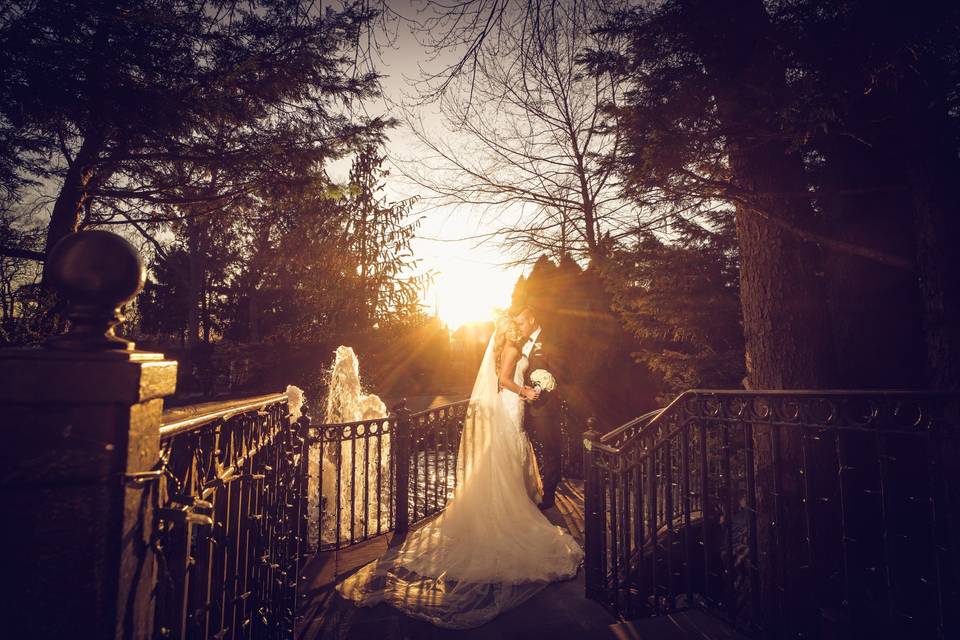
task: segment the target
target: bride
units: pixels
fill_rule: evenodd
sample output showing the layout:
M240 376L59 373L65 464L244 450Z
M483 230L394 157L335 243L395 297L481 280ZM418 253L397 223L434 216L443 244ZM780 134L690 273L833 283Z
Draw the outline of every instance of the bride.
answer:
M529 441L522 428L524 402L535 399L537 392L523 384L527 361L522 349L531 329L528 313L515 318L502 316L488 345L470 399L458 454L458 485L452 500L440 515L410 533L404 541L336 586L341 595L361 606L373 606L384 601L407 614L445 628L464 629L479 626L530 598L551 582L575 577L584 551L565 530L550 523L534 502L539 500L539 474Z

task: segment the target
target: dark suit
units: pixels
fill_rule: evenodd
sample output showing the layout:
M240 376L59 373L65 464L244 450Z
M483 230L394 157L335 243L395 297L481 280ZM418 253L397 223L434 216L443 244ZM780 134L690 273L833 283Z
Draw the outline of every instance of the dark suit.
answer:
M529 363L525 375L525 385L533 387L530 376L536 370L540 369L550 372L557 381L557 388L552 392L543 391L537 401L526 403L524 425L539 454L544 493L543 504L553 504L556 488L560 481L562 444L561 435L561 403L558 394L561 385L560 377L551 365L549 342L544 341L545 333L542 329L528 356Z

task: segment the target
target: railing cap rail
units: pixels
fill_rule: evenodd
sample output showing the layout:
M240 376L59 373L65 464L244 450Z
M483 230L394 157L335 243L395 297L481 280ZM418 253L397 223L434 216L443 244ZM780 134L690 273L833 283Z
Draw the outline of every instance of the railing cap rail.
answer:
M321 428L338 427L351 427L376 423L386 420L395 420L399 409L401 411L406 411L411 420L430 413L464 404L469 403L469 399L449 403L414 413L410 413L405 404L397 403L387 416L356 421L336 423L321 423L315 426Z
M643 414L606 433L602 434L599 438L599 443L608 442L619 434L641 422L647 421L651 422L668 408L663 407Z
M466 404L469 404L470 400L469 398L462 400L443 404L410 414L411 418L413 418L438 411Z
M733 397L740 396L763 397L859 397L869 396L904 397L960 397L960 391L911 389L797 389L775 390L723 389L692 389L683 392L677 396L665 407L641 415L602 435L598 444L599 448L612 453L618 452L622 447L615 447L607 444L619 434L645 420L644 431L658 422L663 415L669 413L670 409L691 396L716 396Z
M287 393L275 393L255 397L206 403L171 409L165 412L161 421L160 433L161 439L166 438L202 427L215 421L228 418L236 414L243 413L263 408L267 406L288 400Z

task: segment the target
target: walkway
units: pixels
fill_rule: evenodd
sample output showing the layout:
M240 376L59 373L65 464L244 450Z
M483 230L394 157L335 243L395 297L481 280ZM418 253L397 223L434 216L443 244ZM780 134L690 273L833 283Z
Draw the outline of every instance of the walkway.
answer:
M388 539L384 537L334 553L322 554L305 569L312 579L307 591L308 597L303 611L305 620L309 621L297 636L298 640L318 640L322 638L336 638L345 640L456 639L461 640L531 638L539 634L552 638L611 637L607 628L617 621L602 606L583 597L584 588L582 568L575 579L551 585L520 607L504 614L480 628L459 632L440 629L426 623L410 619L386 605L369 608L358 608L335 595L331 588L336 580L379 555L387 547ZM557 508L547 511L548 517L558 525L566 526L582 545L583 541L582 486L565 480L558 493Z
M387 547L389 536L382 537L340 551L320 554L305 569L305 575L310 576L301 613L304 623L297 633L296 640L534 640L541 639L559 640L592 639L623 640L734 640L739 638L710 616L696 611L622 624L599 604L585 598L582 567L575 579L553 584L516 609L507 612L480 628L463 631L444 630L424 622L413 620L386 605L361 609L337 596L332 587L336 581L380 555ZM545 513L551 521L566 528L583 545L583 491L581 482L564 479L558 492L557 507Z

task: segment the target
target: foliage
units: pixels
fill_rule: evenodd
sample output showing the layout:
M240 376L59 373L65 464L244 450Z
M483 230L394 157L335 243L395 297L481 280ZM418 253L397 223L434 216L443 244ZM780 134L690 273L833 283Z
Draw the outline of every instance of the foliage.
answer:
M372 14L356 3L324 11L310 3L297 0L236 2L219 0L87 2L56 0L48 2L10 2L0 13L0 137L0 177L13 207L26 185L59 184L49 219L47 247L74 228L126 222L155 241L167 221L231 210L243 199L275 187L309 182L317 165L347 153L360 142L379 139L389 120L358 119L342 108L343 103L375 95L376 74L353 72L349 48Z
M417 223L409 217L410 202L388 203L382 200L383 157L375 148L365 147L357 154L348 184L336 188L321 175L308 187L273 191L264 201L252 202L241 216L211 215L176 225L176 245L154 264L151 283L144 295L141 330L208 342L212 337L255 342L319 342L333 335L422 322L418 305L420 281L409 274L414 264L408 248ZM196 327L190 325L190 309L199 309ZM199 285L198 301L192 301L192 281Z
M864 0L829 2L818 0L715 2L703 0L667 0L618 10L603 30L612 42L581 57L590 74L620 76L625 92L621 103L608 105L612 123L621 136L617 154L607 157L624 183L624 191L639 207L661 212L665 220L681 214L689 218L717 208L735 208L744 281L744 322L750 366L765 369L757 384L789 384L794 372L809 365L804 384L847 387L915 386L924 376L930 385L960 385L957 353L960 347L960 276L950 248L960 241L960 214L950 178L960 169L960 122L956 87L960 72L960 10L955 2L883 7ZM785 356L795 345L799 353L817 353L803 362ZM926 351L926 364L916 357Z
M641 232L633 245L616 248L605 266L604 279L613 296L613 308L639 344L633 356L662 377L669 396L694 388L738 388L744 375L744 347L740 321L739 278L735 232L731 212L711 215L702 225L679 216L671 222L669 241L648 232Z
M527 277L519 280L514 290L512 309L515 313L529 306L543 327L546 348L550 349L550 358L561 395L568 404L574 426L582 427L587 417L594 416L609 428L653 407L660 385L644 364L635 362L630 355L637 347L637 343L622 327L611 307L612 303L598 269L594 267L584 270L568 256L556 263L545 257L538 259Z
M357 288L354 292L362 309L360 316L362 321L367 323L396 322L398 318L418 315L421 279L405 276L416 263L409 247L419 221L410 219L411 208L416 199L410 199L397 203L386 203L380 194L383 188L382 179L389 174L381 167L386 158L373 146L368 145L361 148L354 161L344 205L348 216L346 254L356 261Z
M49 329L44 323L47 309L50 303L38 291L39 270L33 260L25 257L0 255L0 345L19 344L31 344L41 341ZM0 245L21 247L30 250L34 249L42 242L39 234L19 229L3 218L0 218Z

